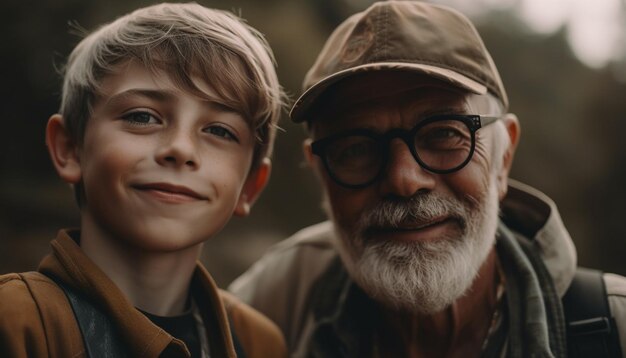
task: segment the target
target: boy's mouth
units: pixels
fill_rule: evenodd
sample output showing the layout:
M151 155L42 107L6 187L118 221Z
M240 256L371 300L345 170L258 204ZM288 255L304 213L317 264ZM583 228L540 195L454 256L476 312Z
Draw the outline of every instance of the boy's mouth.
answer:
M207 200L208 198L198 193L187 187L166 183L149 183L147 184L140 184L132 185L133 188L143 191L148 191L153 192L156 194L174 197L186 197L191 198L195 200Z

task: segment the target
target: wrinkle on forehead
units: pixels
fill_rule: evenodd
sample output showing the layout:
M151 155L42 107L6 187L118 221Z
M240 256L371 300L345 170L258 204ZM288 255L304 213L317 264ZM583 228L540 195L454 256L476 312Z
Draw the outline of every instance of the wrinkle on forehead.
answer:
M313 137L318 138L333 133L348 129L361 128L371 129L377 131L385 131L392 128L410 128L425 117L438 114L450 114L471 113L467 98L468 93L450 86L428 83L404 91L391 94L382 91L376 96L364 98L356 98L349 92L345 92L348 96L345 101L338 97L333 97L318 115L316 120L311 124L310 130Z
M373 101L385 96L394 97L411 90L427 87L433 87L460 91L448 83L425 75L412 72L400 71L377 71L372 72L362 73L342 80L332 86L322 93L312 107L308 115L307 115L313 123L319 119L327 116L331 112L335 112L342 111L348 108Z

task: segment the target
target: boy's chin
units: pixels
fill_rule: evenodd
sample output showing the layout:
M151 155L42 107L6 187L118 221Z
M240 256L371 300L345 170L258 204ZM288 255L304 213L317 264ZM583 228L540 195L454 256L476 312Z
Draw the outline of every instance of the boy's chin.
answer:
M185 251L189 250L200 249L202 244L211 236L209 233L194 232L186 228L181 228L164 225L144 225L139 227L112 229L107 236L110 236L109 240L113 240L126 249L135 254L143 254L172 253Z
M111 207L95 208L90 211L84 210L81 216L81 224L86 240L100 241L97 246L107 247L108 241L124 250L128 250L139 256L142 252L149 253L168 253L187 250L195 248L214 235L223 227L229 217L218 212L204 210L188 211L184 210L164 215L160 212L142 212L143 207L126 207L122 206L115 210Z

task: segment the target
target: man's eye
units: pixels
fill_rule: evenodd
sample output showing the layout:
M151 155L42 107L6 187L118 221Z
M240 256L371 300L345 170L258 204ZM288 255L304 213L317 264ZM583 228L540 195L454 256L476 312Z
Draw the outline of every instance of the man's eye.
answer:
M353 143L348 146L343 147L339 152L339 156L347 160L352 160L356 158L362 158L370 156L374 153L374 143L370 141L368 142L363 142Z
M339 166L355 168L369 165L370 162L375 161L380 157L380 151L377 142L368 137L358 136L351 136L338 141L328 146L327 151L327 158L336 165Z
M232 132L225 128L221 126L209 126L205 131L215 136L221 137L225 139L234 141L238 142L238 139Z
M436 129L431 131L428 135L431 139L448 139L458 137L463 137L463 134L461 133L457 130L453 128L438 128Z
M467 128L463 123L456 121L440 121L426 125L417 132L414 139L416 148L420 149L447 150L464 149L471 146L471 134Z
M157 124L161 121L151 114L147 112L131 112L121 117L132 124L139 125Z
M439 128L434 128L424 133L420 133L420 136L417 137L417 143L423 143L429 145L441 146L444 145L448 146L459 145L464 142L466 142L469 138L468 136L454 128L446 127L437 127Z

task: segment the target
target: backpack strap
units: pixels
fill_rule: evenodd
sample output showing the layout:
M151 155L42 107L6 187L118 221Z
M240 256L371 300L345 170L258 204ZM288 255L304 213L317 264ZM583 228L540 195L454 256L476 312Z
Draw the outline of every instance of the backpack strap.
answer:
M615 321L610 311L603 275L601 271L583 268L578 268L571 284L562 300L568 334L568 349L570 357L621 357L620 346Z
M233 343L237 358L245 358L246 356L242 345L238 337L237 336L233 323L230 317L231 316L228 316L230 331Z
M57 278L52 276L47 276L51 279L62 289L67 297L75 316L82 335L87 358L118 358L129 357L125 346L113 324L110 318L83 296L76 292Z

